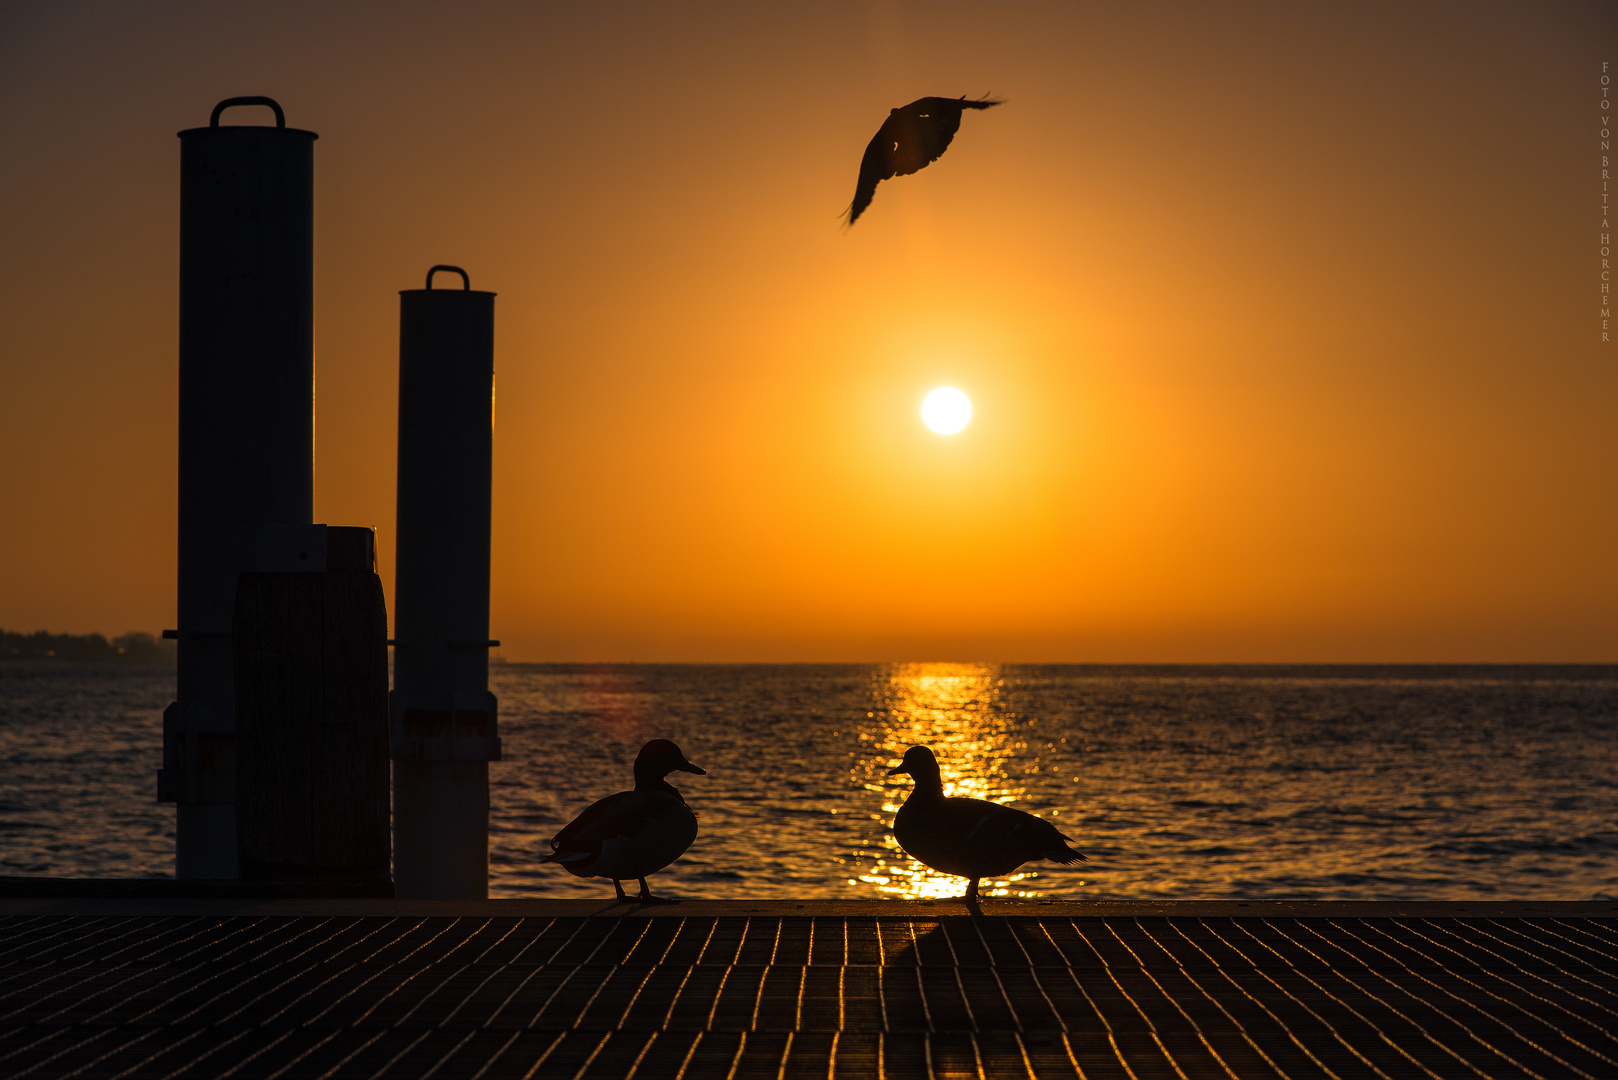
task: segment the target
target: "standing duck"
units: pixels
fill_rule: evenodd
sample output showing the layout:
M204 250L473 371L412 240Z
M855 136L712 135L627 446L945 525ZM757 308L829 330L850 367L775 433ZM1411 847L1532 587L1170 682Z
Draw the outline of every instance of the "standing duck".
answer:
M586 809L551 840L552 853L539 861L557 863L576 877L612 877L619 903L629 900L620 882L624 879L639 879L640 890L637 900L643 903L671 902L652 895L645 878L671 864L685 852L698 834L697 818L678 791L663 778L675 770L705 776L705 770L689 762L674 742L656 738L642 746L634 764L635 789L607 796Z
M980 877L1006 875L1029 860L1045 859L1064 864L1088 860L1067 845L1068 839L1047 821L1011 807L978 799L944 796L939 763L930 748L918 745L908 748L900 765L888 771L888 775L909 774L915 779L914 787L896 816L892 832L905 853L936 871L969 878L965 900L969 905L977 903Z

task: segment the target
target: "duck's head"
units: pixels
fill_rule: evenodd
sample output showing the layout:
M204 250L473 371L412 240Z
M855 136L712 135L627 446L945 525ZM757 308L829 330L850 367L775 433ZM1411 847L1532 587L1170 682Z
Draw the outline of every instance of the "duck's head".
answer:
M933 752L927 746L915 745L907 749L900 764L888 771L887 775L910 774L917 782L918 786L941 786L941 774L939 765Z
M645 744L640 751L634 765L634 774L638 784L641 780L659 781L673 771L681 771L705 776L705 770L689 762L675 743L665 739L654 739Z

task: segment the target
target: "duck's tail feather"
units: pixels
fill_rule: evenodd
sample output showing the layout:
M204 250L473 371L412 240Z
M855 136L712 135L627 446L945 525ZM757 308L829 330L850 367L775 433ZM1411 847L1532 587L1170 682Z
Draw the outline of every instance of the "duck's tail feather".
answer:
M1059 850L1051 851L1044 854L1044 858L1060 864L1069 864L1079 861L1088 861L1087 857L1081 853L1064 846Z

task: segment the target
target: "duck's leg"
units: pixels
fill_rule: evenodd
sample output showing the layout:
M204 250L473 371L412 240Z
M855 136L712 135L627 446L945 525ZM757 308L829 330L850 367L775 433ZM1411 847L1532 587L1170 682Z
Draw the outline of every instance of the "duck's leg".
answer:
M613 878L613 882L616 892L616 898L619 903L629 903L629 898L623 888L619 879Z
M676 903L677 901L672 899L657 897L651 893L646 878L643 877L639 879L641 889L637 900L641 903Z
M978 891L979 889L979 878L974 877L969 880L969 884L964 898L967 904L976 904L979 899Z

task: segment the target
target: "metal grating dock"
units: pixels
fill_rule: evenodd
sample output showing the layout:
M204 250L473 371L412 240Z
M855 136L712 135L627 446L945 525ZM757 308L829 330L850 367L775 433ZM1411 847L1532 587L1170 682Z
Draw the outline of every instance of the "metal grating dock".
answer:
M1586 917L1259 916L907 915L892 904L863 904L866 915L565 915L476 913L166 914L17 912L0 917L0 1077L386 1077L730 1080L864 1077L1152 1080L1246 1077L1618 1077L1618 920Z

